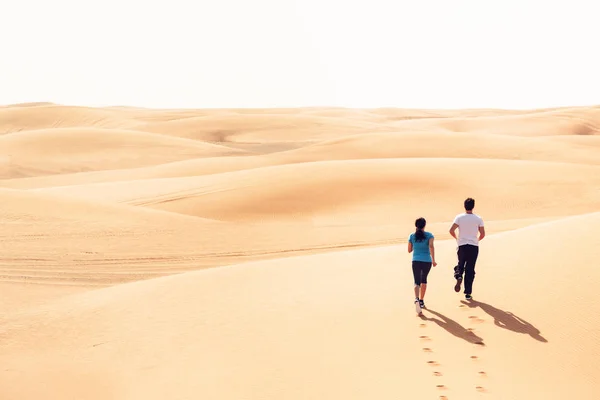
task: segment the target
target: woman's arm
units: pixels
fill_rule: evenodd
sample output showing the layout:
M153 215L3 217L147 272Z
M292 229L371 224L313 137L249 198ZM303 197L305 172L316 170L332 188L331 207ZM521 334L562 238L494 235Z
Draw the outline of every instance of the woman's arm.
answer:
M429 247L432 259L432 265L434 266L438 265L437 264L435 260L435 253L434 242L434 238L430 238L429 241Z
M412 242L409 241L408 244L408 253L411 253L413 251L413 247Z

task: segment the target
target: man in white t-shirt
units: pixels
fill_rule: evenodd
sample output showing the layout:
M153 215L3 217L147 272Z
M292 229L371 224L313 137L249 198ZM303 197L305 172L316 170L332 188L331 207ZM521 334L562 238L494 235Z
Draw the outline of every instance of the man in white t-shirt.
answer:
M472 211L475 205L475 200L471 198L467 198L464 202L465 213L462 213L456 216L449 231L452 236L457 240L458 250L457 248L458 263L454 269L454 276L456 280L455 291L459 293L464 274L465 285L464 288L464 293L467 300L471 299L472 287L475 276L475 267L479 251L479 243L485 236L485 232L483 219ZM457 238L455 231L458 227L459 234Z

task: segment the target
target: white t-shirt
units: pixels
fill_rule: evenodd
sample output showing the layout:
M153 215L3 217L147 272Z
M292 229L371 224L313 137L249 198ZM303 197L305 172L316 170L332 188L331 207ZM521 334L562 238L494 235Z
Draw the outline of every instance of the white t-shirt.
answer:
M478 246L479 228L485 226L482 218L476 214L472 213L463 213L457 215L454 220L454 223L458 225L458 231L459 229L457 245L459 246L467 244Z

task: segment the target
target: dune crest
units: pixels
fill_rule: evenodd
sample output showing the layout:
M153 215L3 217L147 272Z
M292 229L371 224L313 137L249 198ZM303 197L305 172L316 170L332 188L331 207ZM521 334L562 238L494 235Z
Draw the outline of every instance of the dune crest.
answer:
M0 396L1 400L76 399L88 400L219 399L304 399L391 400L407 398L458 399L595 399L600 391L600 347L596 333L600 327L598 298L600 242L600 107L571 107L531 110L454 110L309 108L299 109L149 109L125 106L97 108L41 103L0 106L0 280ZM476 198L476 212L484 218L488 235L481 243L472 301L453 291L456 244L447 231L468 196ZM427 218L427 230L435 234L437 266L430 273L423 317L414 315L411 257L406 250L408 236L418 216Z

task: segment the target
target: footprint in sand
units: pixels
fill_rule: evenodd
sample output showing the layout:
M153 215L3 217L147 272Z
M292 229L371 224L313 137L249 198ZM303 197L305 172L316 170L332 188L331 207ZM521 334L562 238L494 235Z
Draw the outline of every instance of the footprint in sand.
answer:
M420 339L424 341L428 341L432 340L427 336L423 335L418 337L420 338Z
M434 374L432 375L437 376L442 376L442 373L437 371L436 371L432 373Z
M470 319L473 321L471 322L478 323L483 323L484 321L484 320L476 316L469 316L469 320Z
M478 392L484 392L486 391L484 387L480 386L477 386L476 389Z
M426 347L424 348L423 349L424 352L428 352L430 353L432 352L431 348Z
M478 375L482 377L486 377L487 375L484 371L480 371L479 370Z
M421 328L425 328L427 325L423 323L419 325Z
M440 364L436 361L431 360L426 362L428 363L428 364L432 366L439 366Z
M439 399L442 400L448 400L448 397L446 396L440 396Z
M478 358L478 357L474 355L469 357L473 360L477 360Z
M446 390L446 389L445 385L441 384L436 385L437 389L440 390Z

